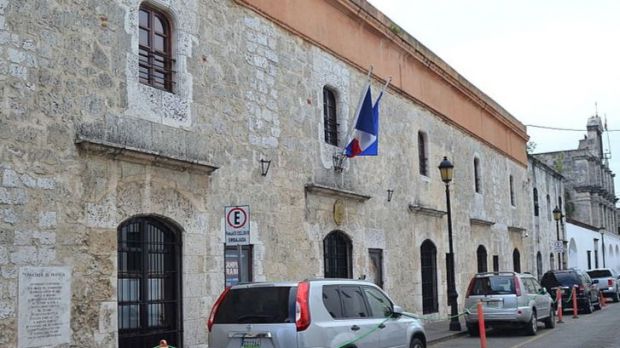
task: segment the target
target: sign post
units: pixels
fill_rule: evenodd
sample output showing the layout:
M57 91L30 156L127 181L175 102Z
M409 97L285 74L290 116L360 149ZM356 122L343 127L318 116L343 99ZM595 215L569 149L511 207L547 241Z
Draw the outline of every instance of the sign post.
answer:
M238 260L237 269L238 274L237 281L241 282L241 278L243 273L242 254L242 245L250 245L250 213L248 204L243 206L229 206L225 207L225 235L226 239L225 241L226 245L237 245L237 256Z

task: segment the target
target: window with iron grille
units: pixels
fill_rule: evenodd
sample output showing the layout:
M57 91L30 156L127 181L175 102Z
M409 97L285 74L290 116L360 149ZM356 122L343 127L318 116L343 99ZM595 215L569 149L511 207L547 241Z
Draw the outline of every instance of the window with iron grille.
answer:
M420 247L421 269L422 284L423 314L433 313L438 312L438 300L437 277L437 273L436 258L437 250L434 244L429 240L425 240Z
M123 223L118 230L118 277L117 281L118 313L119 347L150 347L156 345L160 339L166 339L169 344L179 348L182 344L181 330L181 265L180 260L181 252L180 239L175 231L161 221L149 218L136 218Z
M324 132L325 142L334 146L338 146L338 131L339 125L337 117L336 99L335 94L330 88L324 87L323 90L323 101L324 123Z
M521 272L520 263L520 254L519 250L515 248L513 252L513 268L514 272L516 272L520 273Z
M478 272L487 272L487 253L485 248L483 245L479 245L479 246L477 250L477 256Z
M428 168L427 137L424 132L418 132L418 142L419 172L421 175L428 176Z
M480 193L481 189L480 184L480 169L479 160L478 158L474 158L474 185L475 191L476 193Z
M324 268L325 278L352 278L352 244L350 239L341 231L333 231L324 238Z
M170 22L165 14L152 7L143 4L140 8L139 15L139 79L141 83L163 90L173 92L173 65L171 41L172 32Z

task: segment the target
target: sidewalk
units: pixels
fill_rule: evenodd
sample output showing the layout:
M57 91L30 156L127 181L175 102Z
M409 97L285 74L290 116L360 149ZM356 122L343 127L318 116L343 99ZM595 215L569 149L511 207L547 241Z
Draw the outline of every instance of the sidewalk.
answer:
M460 318L461 328L461 332L455 331L449 331L449 320L438 321L432 322L428 322L424 323L424 327L426 332L427 338L427 343L430 344L435 343L447 340L458 336L467 334L464 318Z

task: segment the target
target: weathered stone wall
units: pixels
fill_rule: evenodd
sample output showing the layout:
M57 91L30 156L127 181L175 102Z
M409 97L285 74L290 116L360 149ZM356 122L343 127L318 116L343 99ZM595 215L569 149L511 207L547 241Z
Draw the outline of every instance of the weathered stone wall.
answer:
M512 270L512 251L520 249L522 271L532 268L525 233L530 230L531 198L526 168L451 126L410 99L389 91L382 99L380 157L347 159L343 173L334 172L332 155L341 149L323 143L322 88L326 85L336 90L343 143L366 75L232 1L153 1L171 15L176 31L177 86L174 95L137 84L135 72L138 0L73 2L0 0L0 179L0 333L0 345L17 346L17 270L24 266L69 266L72 271L72 346L114 347L117 339L117 227L129 218L144 215L157 216L178 227L182 238L184 347L206 347L205 321L211 305L224 286L224 206L250 204L255 280L298 279L323 276L323 239L331 230L342 230L353 240L353 277L369 274L368 248L384 249L385 289L408 310L421 312L420 244L429 238L436 246L440 314L447 314L444 256L448 248L444 187L436 167L445 155L455 164L455 177L451 185L457 288L462 295L475 268L477 246L486 245L491 266L492 255L499 255L500 270ZM336 196L307 192L303 187L310 182L370 196L367 201L345 199L345 220L337 227L331 213ZM428 134L429 177L418 174L417 131ZM473 157L480 158L482 192L473 192ZM76 138L112 147L117 150L97 151L76 144ZM150 155L140 159L118 156L123 148ZM260 176L260 158L272 160L268 176ZM509 175L514 177L515 206L510 203ZM426 208L431 214L410 209L410 205ZM387 189L394 189L393 201L387 202ZM199 168L220 167L211 175ZM160 159L173 159L165 166ZM373 82L373 92L381 86Z

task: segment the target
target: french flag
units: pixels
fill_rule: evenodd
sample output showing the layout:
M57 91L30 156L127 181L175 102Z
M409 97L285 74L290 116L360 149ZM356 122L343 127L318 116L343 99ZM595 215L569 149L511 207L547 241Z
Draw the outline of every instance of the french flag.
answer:
M351 158L357 156L376 156L378 153L378 136L379 102L383 94L382 92L373 107L371 94L370 83L368 83L362 93L362 97L358 106L356 113L357 120L352 138L346 147L344 153L347 157Z

